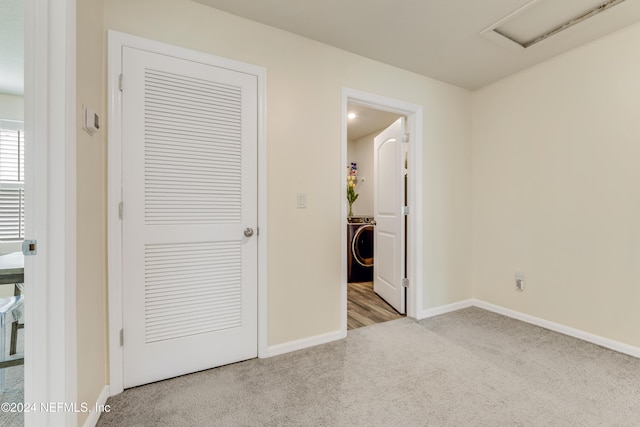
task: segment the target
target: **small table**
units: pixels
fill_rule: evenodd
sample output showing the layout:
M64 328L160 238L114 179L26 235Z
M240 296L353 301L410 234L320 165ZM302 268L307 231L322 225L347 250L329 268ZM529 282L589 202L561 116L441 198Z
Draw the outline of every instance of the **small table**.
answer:
M15 284L15 290L14 295L19 295L21 292L21 286L24 282L24 255L20 252L15 252L4 255L0 255L0 285L7 284Z
M20 252L15 252L4 255L0 255L0 285L14 284L14 296L19 296L22 292L22 288L24 280L24 255ZM18 330L23 328L25 324L19 324L17 320L12 322L10 346L10 355L16 354L17 334ZM19 358L0 362L0 369L11 366L19 365L24 363L24 358Z

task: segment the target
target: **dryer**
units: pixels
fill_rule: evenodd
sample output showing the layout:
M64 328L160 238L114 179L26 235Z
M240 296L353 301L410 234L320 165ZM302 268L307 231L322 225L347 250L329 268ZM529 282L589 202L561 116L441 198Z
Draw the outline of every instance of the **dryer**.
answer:
M375 222L372 217L349 217L347 220L348 233L347 240L347 249L348 257L347 261L348 267L348 283L373 281L374 253L374 232Z

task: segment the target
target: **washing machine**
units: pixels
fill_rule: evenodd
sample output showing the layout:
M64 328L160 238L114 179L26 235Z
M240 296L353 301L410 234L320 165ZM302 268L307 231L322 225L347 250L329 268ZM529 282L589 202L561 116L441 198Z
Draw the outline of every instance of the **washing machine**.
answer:
M347 240L348 258L347 262L348 266L348 283L361 282L368 282L373 280L374 252L374 232L375 222L372 217L349 217L347 220L348 233Z

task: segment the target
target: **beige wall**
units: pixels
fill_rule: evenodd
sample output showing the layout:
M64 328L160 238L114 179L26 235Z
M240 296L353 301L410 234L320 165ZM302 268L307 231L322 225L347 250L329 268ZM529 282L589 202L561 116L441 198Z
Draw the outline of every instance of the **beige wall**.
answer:
M454 91L443 85L432 85L429 91L423 91L421 103L425 106L424 117L424 146L422 194L423 198L423 225L424 233L419 238L423 238L425 251L423 261L423 308L427 309L466 299L471 296L471 198L470 187L471 183L470 118L466 109L469 102L468 92L462 90Z
M427 254L422 261L425 271L425 309L470 297L470 95L468 91L445 84L256 23L232 16L186 0L110 0L105 3L105 27L112 29L265 67L267 71L268 189L268 342L269 346L339 330L340 326L341 249L343 245L341 208L345 166L341 162L341 93L343 86L370 92L424 106L425 116L425 184L422 190L428 207L423 220ZM307 192L307 209L296 209L296 192Z
M106 125L92 137L82 129L83 117L82 104L92 107L105 120L104 34L103 29L103 0L83 0L77 2L77 197L77 295L78 401L93 405L107 382L106 253L106 192ZM79 413L79 425L83 425L88 414Z
M635 346L640 346L640 287L637 282L640 275L640 121L638 117L640 94L640 26L636 25L473 93L473 293L476 298ZM514 272L524 272L527 289L522 294L514 291Z

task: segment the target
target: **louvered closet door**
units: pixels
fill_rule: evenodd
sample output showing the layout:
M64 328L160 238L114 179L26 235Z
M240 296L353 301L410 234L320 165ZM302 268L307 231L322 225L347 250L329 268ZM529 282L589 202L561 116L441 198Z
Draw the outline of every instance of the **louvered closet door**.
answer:
M257 236L244 237L245 227L257 229L257 77L243 73L130 48L123 48L123 264L124 386L130 387L255 357L257 353Z

